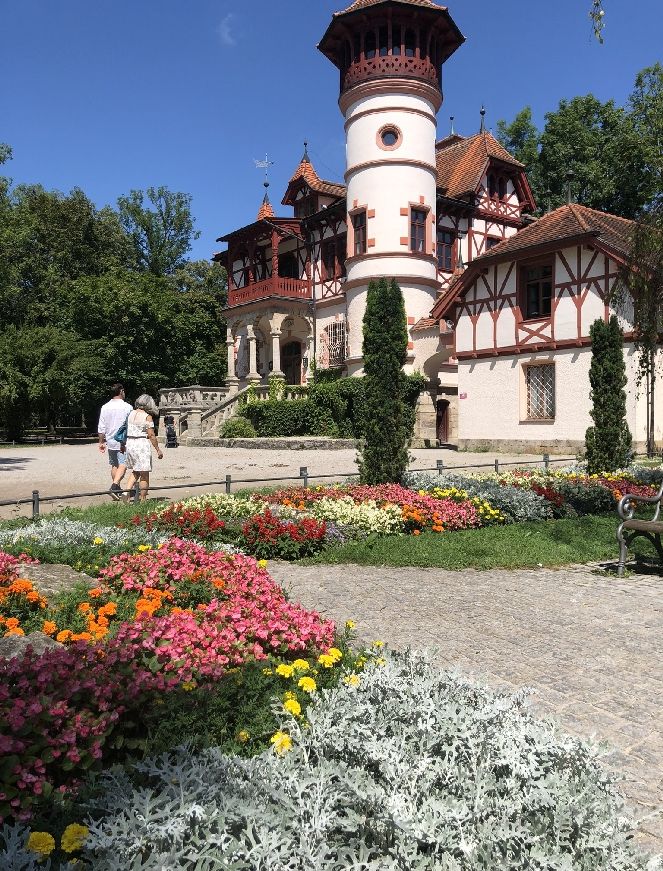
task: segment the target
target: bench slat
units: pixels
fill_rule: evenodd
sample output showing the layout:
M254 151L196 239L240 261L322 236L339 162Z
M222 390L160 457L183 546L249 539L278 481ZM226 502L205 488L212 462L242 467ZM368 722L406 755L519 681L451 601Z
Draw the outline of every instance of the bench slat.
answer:
M663 534L663 522L659 521L651 521L630 519L624 522L623 527L624 529L628 529L659 534Z

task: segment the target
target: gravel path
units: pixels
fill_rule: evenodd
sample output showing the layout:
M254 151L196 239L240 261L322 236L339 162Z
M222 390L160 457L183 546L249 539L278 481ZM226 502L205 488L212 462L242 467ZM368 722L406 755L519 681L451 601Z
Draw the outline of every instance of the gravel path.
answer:
M356 471L356 451L352 449L340 450L258 450L241 448L197 447L182 446L176 449L164 449L164 461L153 460L152 486L186 486L182 489L166 491L160 494L174 499L215 489L209 486L195 488L188 483L194 481L223 481L228 473L235 479L263 479L290 476L283 484L295 484L301 466L307 466L310 474L344 476ZM42 497L105 490L111 485L107 457L99 452L96 444L78 445L60 445L0 447L0 501L30 498L33 490L39 490ZM488 465L491 469L496 456L502 463L532 460L541 461L541 455L506 456L483 453L461 453L446 449L416 449L411 452L413 459L412 468L435 469L437 460L442 459L446 466ZM97 503L107 497L97 496L68 502L61 500L51 503L42 503L42 512L58 510L68 504L80 506ZM0 519L28 514L31 506L0 506ZM323 483L322 479L313 479L313 483Z
M438 661L492 685L513 689L525 686L533 688L532 703L537 713L556 718L568 732L585 737L595 736L614 748L607 761L625 778L620 788L640 819L663 807L663 578L635 575L621 581L595 573L591 566L575 566L562 569L468 571L340 565L311 567L272 562L268 569L296 601L316 609L342 624L352 618L361 641L384 640L395 647L436 648ZM639 841L645 846L663 854L663 814L644 821Z

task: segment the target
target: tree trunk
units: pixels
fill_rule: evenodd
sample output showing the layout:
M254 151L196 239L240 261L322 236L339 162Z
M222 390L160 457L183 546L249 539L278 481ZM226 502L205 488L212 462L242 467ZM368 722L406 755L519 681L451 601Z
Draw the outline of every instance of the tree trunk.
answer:
M649 407L649 414L648 429L649 433L648 454L648 458L653 458L655 454L655 364L655 352L652 350L650 361L650 379L649 384L650 388Z

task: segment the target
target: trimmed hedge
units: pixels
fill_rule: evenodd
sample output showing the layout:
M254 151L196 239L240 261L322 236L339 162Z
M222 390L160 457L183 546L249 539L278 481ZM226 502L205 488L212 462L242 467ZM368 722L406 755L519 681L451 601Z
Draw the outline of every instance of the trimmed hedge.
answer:
M236 416L224 422L219 433L221 438L247 438L256 437L257 433L253 425L250 420L243 416Z

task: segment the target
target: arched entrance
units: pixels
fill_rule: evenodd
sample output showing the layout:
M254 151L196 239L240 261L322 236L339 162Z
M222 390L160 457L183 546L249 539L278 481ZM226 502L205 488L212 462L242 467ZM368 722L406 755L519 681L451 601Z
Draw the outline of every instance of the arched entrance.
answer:
M289 341L281 347L281 364L287 384L297 385L301 384L302 356L302 346L300 342L296 341Z

